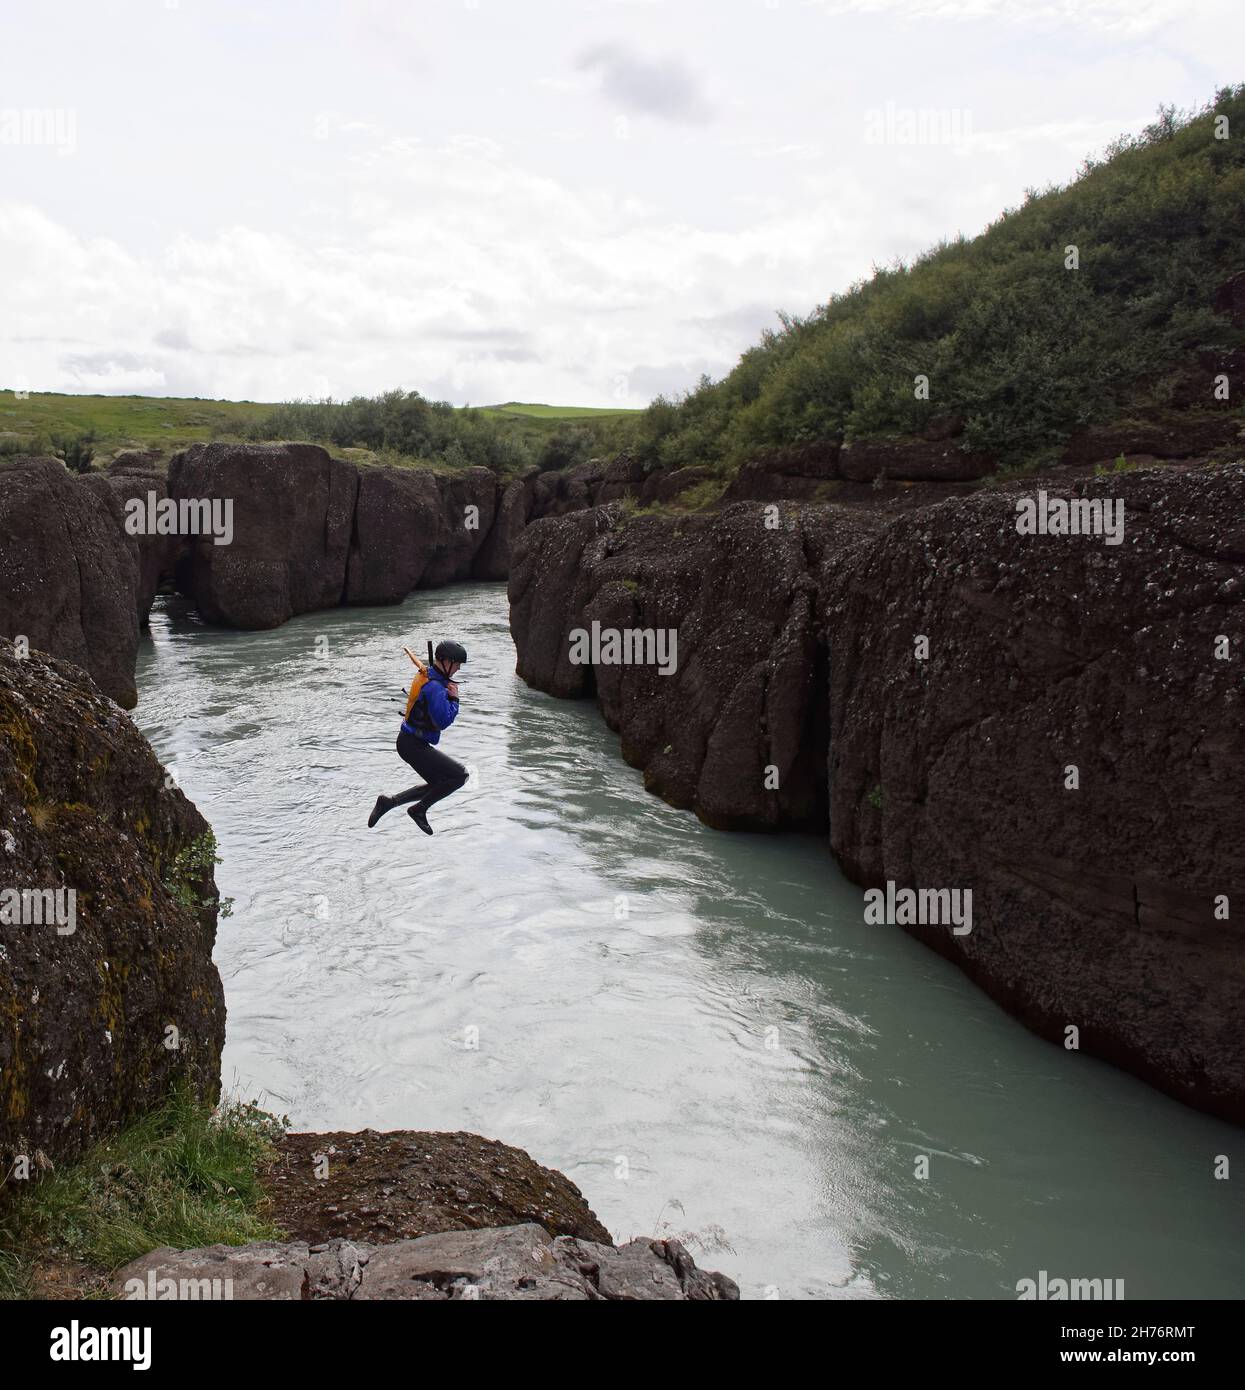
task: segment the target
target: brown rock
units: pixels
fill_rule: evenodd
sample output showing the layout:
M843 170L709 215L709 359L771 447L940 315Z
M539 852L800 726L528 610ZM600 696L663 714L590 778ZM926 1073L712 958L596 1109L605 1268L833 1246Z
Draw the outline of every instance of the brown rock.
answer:
M657 477L654 492L654 500L660 504L670 503L688 490L710 480L715 476L711 468L699 466L688 466Z
M278 1141L274 1162L264 1176L275 1223L295 1237L313 1244L336 1237L380 1243L457 1229L536 1223L553 1235L571 1235L608 1244L611 1239L574 1184L562 1174L539 1165L525 1151L466 1132L364 1131L360 1132L290 1133Z
M493 524L473 563L473 577L484 580L506 580L510 573L512 549L519 534L527 522L534 489L534 479L514 479L502 487Z
M125 534L122 507L104 475L73 476L58 459L19 458L0 461L0 634L27 638L32 648L65 658L88 670L102 691L127 709L138 700L133 676L138 642L139 569L137 544Z
M179 1079L209 1098L216 1095L226 1010L213 959L217 895L211 872L188 861L209 827L184 795L169 784L151 749L124 713L100 695L79 667L39 655L16 661L12 644L0 640L0 889L59 895L72 889L76 897L39 898L42 921L23 909L23 924L0 923L0 1166L7 1172L16 1153L28 1155L36 1172L40 1152L55 1164L74 1159L111 1128L134 1119L159 1102ZM167 1047L169 1026L177 1028L176 1048ZM49 922L48 901L63 909Z
M1091 428L1069 441L1062 458L1065 464L1082 466L1115 461L1122 453L1128 460L1139 454L1162 459L1200 458L1224 446L1242 441L1242 420L1238 414L1213 413L1208 415L1183 415L1173 419L1159 419Z
M973 890L973 931L957 938L945 927L910 929L958 963L1003 1005L1053 1040L1076 1023L1082 1050L1118 1063L1188 1103L1245 1122L1245 1044L1236 1025L1245 997L1245 962L1214 911L1216 895L1245 898L1245 748L1238 607L1245 599L1245 467L1165 468L1047 486L1125 503L1125 543L1106 547L1101 537L1019 536L1015 508L1030 479L903 513L785 505L782 530L765 531L762 508L740 503L714 515L620 519L607 509L535 523L520 538L510 587L520 675L553 694L594 694L651 789L718 826L813 825L823 821L828 790L831 849L858 883ZM594 620L605 626L677 629L679 672L662 678L649 666L571 666L568 634ZM1079 767L1080 790L1064 790L1065 767ZM914 658L918 634L931 639L930 660ZM764 769L778 767L780 790L765 790ZM1215 659L1216 640L1230 638L1232 659Z
M435 587L469 578L477 555L492 529L497 506L497 479L490 470L475 466L450 475L436 475L441 501L439 523L428 564L421 579L421 587Z
M1245 775L1238 619L1245 548L1245 468L1132 474L1081 483L1080 495L1124 499L1125 542L1109 548L1098 537L1017 536L1014 504L1023 489L978 496L900 519L870 546L831 555L821 576L831 653L830 845L849 874L861 883L973 888L973 930L957 938L945 927L911 928L1043 1035L1062 1042L1067 1025L1079 1027L1081 1049L1114 1061L1181 1099L1239 1122L1245 1119L1245 1051L1237 1022L1245 992L1245 966L1224 923L1213 917L1216 894L1245 895L1245 804L1237 793ZM1233 660L1215 659L1216 636L1233 633ZM930 636L930 660L913 660L917 633ZM1065 768L1079 768L1079 790L1065 790Z
M194 445L172 458L169 471L169 493L172 498L219 499L233 503L233 538L230 544L217 546L211 536L190 537L178 577L179 587L193 599L206 621L250 629L274 628L295 615L340 604L344 595L358 474L353 465L332 459L324 449L311 444L244 445L212 443Z
M871 439L857 440L843 446L839 456L839 470L844 478L854 481L872 481L883 473L887 479L911 481L966 481L983 477L995 470L996 461L981 452L965 451L953 442L930 439Z
M345 602L352 604L397 604L419 585L427 571L443 528L443 499L432 471L400 468L361 468L347 568Z
M731 501L741 500L772 501L784 499L811 499L825 490L827 484L840 477L839 464L840 444L833 440L822 440L809 443L765 450L743 464L727 489L726 498Z

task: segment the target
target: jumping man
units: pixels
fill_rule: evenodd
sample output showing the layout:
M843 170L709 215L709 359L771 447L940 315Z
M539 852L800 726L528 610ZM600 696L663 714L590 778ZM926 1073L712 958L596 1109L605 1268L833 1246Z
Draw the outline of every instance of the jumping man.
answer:
M426 682L402 723L396 746L398 754L425 781L392 798L380 794L367 824L373 828L383 815L397 806L409 803L408 815L425 834L434 834L426 815L430 806L462 787L469 777L463 766L433 746L438 743L442 731L454 721L459 709L459 689L452 678L466 660L465 648L456 641L442 641L437 645Z

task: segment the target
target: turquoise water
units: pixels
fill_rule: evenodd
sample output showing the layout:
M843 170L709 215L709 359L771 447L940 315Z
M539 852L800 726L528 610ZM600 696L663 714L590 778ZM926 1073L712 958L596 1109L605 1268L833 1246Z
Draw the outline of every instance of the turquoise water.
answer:
M503 586L476 585L414 595L400 608L331 610L258 634L206 628L178 601L158 608L140 662L138 723L216 830L224 861L217 878L236 910L221 926L216 952L229 1006L225 1085L289 1115L296 1128L464 1128L520 1146L573 1179L617 1240L640 1234L680 1235L701 1264L736 1277L746 1297L1013 1297L1023 1277L1124 1278L1126 1297L1243 1297L1241 1182L1213 1179L1216 1154L1244 1161L1239 1131L1186 1109L1111 1068L1036 1040L940 959L895 928L864 925L861 898L817 839L715 833L646 793L593 706L545 698L517 680ZM365 822L377 791L395 792L416 780L394 752L399 695L411 672L401 647L453 634L469 647L462 713L443 746L474 770L469 787L432 810L435 837L424 838L399 810L370 832ZM915 1178L918 1155L929 1156L929 1179Z

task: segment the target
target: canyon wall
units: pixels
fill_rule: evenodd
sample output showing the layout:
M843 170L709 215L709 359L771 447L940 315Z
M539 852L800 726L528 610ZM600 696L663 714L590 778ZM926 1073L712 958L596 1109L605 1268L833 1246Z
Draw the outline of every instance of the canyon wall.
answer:
M530 524L517 543L510 588L520 675L555 695L594 695L649 788L720 828L820 828L844 871L860 885L972 889L973 930L957 937L947 926L910 926L1039 1033L1110 1059L1188 1103L1245 1123L1245 955L1223 903L1245 904L1245 638L1245 466L1167 468L1049 484L1053 495L1124 502L1123 543L1107 546L1102 536L1019 535L1015 503L1039 485L1027 479L903 514L793 502L729 505L716 515L634 517L608 507ZM572 664L572 632L600 628L671 629L678 635L678 671L663 676L654 665Z

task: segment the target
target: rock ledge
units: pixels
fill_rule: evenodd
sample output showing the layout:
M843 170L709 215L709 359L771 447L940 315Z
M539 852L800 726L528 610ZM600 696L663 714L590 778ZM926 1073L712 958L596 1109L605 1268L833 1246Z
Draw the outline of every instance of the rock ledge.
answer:
M126 1265L113 1277L112 1292L125 1299L204 1300L218 1299L296 1301L306 1300L669 1301L738 1301L738 1287L722 1274L699 1270L680 1242L638 1239L618 1248L565 1236L553 1238L539 1225L527 1225L440 1233L378 1246L339 1240L313 1245L302 1243L255 1243L236 1247L217 1245L182 1252L164 1246Z

